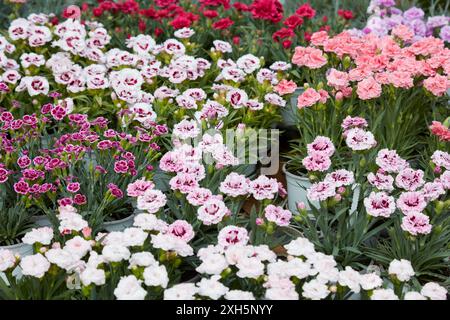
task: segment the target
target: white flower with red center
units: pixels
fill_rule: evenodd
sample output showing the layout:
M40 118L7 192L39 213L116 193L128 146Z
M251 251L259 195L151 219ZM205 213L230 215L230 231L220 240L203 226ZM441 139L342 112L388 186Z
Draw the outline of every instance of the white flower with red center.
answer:
M187 222L188 221L182 220L177 220L168 226L167 233L184 241L187 242L191 241L194 238L195 234L192 225Z
M357 151L367 150L373 148L377 143L372 133L359 128L354 128L347 131L346 142L347 146L352 149L352 150Z
M411 212L422 212L425 208L427 206L427 202L425 200L423 193L418 191L414 191L410 192L405 192L401 194L397 200L397 206L405 215Z
M308 154L321 154L330 157L334 154L335 150L334 144L332 142L328 137L322 136L318 136L314 139L315 140L307 145L307 150Z
M218 237L218 245L226 249L231 246L238 245L246 245L249 240L248 231L244 228L230 225L225 227L220 230Z
M232 51L232 47L230 43L223 41L219 40L215 40L213 41L214 49L223 53L231 53Z
M277 180L273 178L269 178L266 176L262 175L249 183L249 191L253 196L256 200L273 199L275 195L278 191L279 187Z
M406 168L410 165L403 159L399 156L395 150L394 150L383 149L378 152L376 159L376 164L383 170L390 173L397 173Z
M314 183L307 191L307 196L310 201L323 201L335 196L336 194L336 186L333 182L321 181L323 182Z
M260 59L255 56L251 54L246 54L238 59L236 62L237 66L242 69L242 70L248 74L251 73L260 68Z
M194 120L189 120L185 119L180 122L179 123L174 125L173 132L174 135L182 139L194 138L198 136L200 133L200 129L197 124L198 123Z
M166 195L159 190L153 189L148 189L140 196L138 196L137 201L137 208L140 210L144 210L148 212L149 213L155 213L159 211L162 207L164 207L167 201Z
M232 172L227 176L223 182L221 182L219 190L223 193L229 196L233 197L244 196L248 194L249 190L249 181L246 177L235 172Z
M364 205L368 214L372 216L378 217L379 216L387 218L393 213L394 213L396 208L395 201L393 197L384 192L372 192L368 197L364 199Z
M268 221L273 222L277 225L280 226L288 226L292 217L292 213L288 210L281 208L283 207L278 207L271 204L264 209L264 213L265 217Z
M394 183L394 179L392 176L378 172L376 174L372 173L369 173L367 177L369 183L376 188L381 191L385 191L390 192L394 190L393 183Z
M333 182L335 183L336 187L347 186L348 186L354 183L354 176L353 172L344 169L340 169L326 175L324 181L328 181Z
M408 191L414 191L421 187L424 183L423 177L425 173L421 170L414 170L410 168L405 168L400 171L396 177L395 181L397 186L397 187L402 188Z
M205 204L198 208L197 215L198 219L204 223L202 224L209 225L216 224L222 221L223 217L229 213L229 209L228 209L223 201L216 199L210 199L205 202Z

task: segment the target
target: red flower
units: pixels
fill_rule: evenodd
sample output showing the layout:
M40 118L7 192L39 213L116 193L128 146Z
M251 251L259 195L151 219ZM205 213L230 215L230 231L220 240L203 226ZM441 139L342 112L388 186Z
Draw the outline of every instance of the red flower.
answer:
M347 10L339 9L338 11L338 15L347 20L349 20L353 19L353 12L351 10Z
M234 41L232 42L236 45L239 45L240 41L240 37L238 36L234 36L232 40Z
M170 5L176 4L179 1L177 0L155 0L155 2L156 6L161 7L166 7Z
M170 24L174 29L179 29L192 26L191 25L191 20L183 16L178 16L178 17L171 21Z
M233 7L238 11L242 11L246 12L251 10L249 6L246 4L239 2L235 2L234 4L233 2Z
M144 9L140 10L140 14L148 18L152 19L156 19L158 15L157 16L157 11L153 8L147 8L149 9Z
M328 22L328 17L327 16L323 16L322 19L323 22L326 23Z
M146 24L144 20L140 19L139 18L138 27L139 31L142 33L144 33L146 29Z
M220 20L219 20L212 24L212 27L215 29L223 30L228 28L235 23L234 22L234 21L227 17L228 18L224 18Z
M277 0L255 0L250 6L253 17L257 19L268 20L272 21L274 23L281 21L283 17L283 7L281 3Z
M293 37L295 34L293 30L288 28L282 28L274 33L272 36L272 37L275 42L279 42L280 40Z
M297 10L296 12L299 16L311 19L315 16L316 12L310 5L311 4L306 3L306 4L301 5Z
M126 1L120 4L120 9L123 13L128 14L134 13L139 11L139 3L138 3L134 0L126 0Z
M285 25L289 28L294 29L299 26L303 24L303 19L297 15L293 15L289 17L282 23Z
M52 25L57 25L59 23L59 19L55 16L53 17L52 17L50 21Z
M290 48L292 44L292 41L290 40L286 40L282 42L283 47L286 49Z
M208 7L206 6L216 7L223 6L225 10L228 10L230 7L230 1L228 0L199 0L200 5L201 3L201 8Z
M310 42L312 34L308 32L304 32L304 38L306 42Z
M82 12L85 12L89 10L89 4L85 2L84 2L81 7Z
M213 10L205 10L204 12L203 10L203 15L207 18L212 18L210 19L217 17L218 15L217 11Z
M328 31L326 32L330 31L331 27L328 25L323 25L325 26L321 26L319 29L319 31Z
M165 32L160 28L156 27L154 31L155 37L157 37Z
M103 10L101 8L97 7L98 8L94 8L92 11L93 15L96 17L98 17L102 15L103 14Z

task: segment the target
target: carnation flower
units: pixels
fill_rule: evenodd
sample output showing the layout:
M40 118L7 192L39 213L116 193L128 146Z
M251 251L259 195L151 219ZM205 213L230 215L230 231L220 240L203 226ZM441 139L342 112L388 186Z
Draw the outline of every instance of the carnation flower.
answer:
M4 249L0 249L0 272L3 272L13 267L16 263L16 258L12 251Z
M196 269L197 272L212 275L220 275L224 269L225 270L228 266L228 264L226 258L221 254L214 253L201 258L202 262Z
M384 192L372 192L368 197L364 199L364 205L368 214L375 217L381 216L387 218L393 213L394 213L396 208L394 198L390 196Z
M379 276L375 273L369 273L365 274L361 274L360 277L360 284L362 289L367 291L372 290L381 286L382 286L383 282L383 281L380 276Z
M204 223L202 224L208 225L215 224L219 223L228 212L228 209L223 201L212 198L214 199L207 200L204 205L198 208L197 215L198 219Z
M399 156L395 150L382 149L378 153L375 161L378 166L382 169L387 172L393 173L397 173L401 171L403 169L409 167L409 164L403 159Z
M169 280L167 271L164 265L160 265L156 263L145 268L143 274L145 286L158 286L164 288L166 288L168 284Z
M361 277L359 273L351 268L351 267L347 266L344 271L339 271L339 276L338 283L342 286L348 287L349 289L355 293L359 293L360 291L360 277Z
M372 294L370 298L372 299L370 300L399 300L398 296L396 295L392 289L375 289Z
M311 186L307 191L307 196L310 201L324 201L329 198L334 197L336 194L336 185L331 182L323 181L321 182L315 183L311 185Z
M307 145L307 150L308 154L312 155L316 154L320 154L325 156L330 157L334 154L335 150L334 144L332 142L328 137L320 136L318 136L314 139L315 140Z
M226 249L230 246L237 245L246 245L249 240L248 231L244 228L239 227L230 225L225 227L221 229L218 235L218 245Z
M427 300L423 295L418 292L414 291L409 291L411 292L406 292L404 296L404 300Z
M400 171L396 177L395 181L397 186L404 189L408 191L414 191L419 188L424 184L423 175L424 177L424 172L421 170L414 170L410 168L405 168Z
M195 283L198 288L198 292L197 293L202 296L210 298L214 300L217 300L226 294L229 290L226 286L219 282L220 278L219 274L218 275L213 276L209 279L204 278L199 282Z
M299 66L305 66L311 69L317 69L323 66L327 63L327 58L323 56L323 52L319 49L311 47L299 47L301 46L295 48L294 54L292 58L292 63L293 63Z
M369 183L373 186L379 190L384 191L390 192L394 190L393 184L394 180L392 176L380 173L369 173L367 177Z
M229 196L234 197L242 196L247 195L249 186L247 180L247 178L243 175L238 174L234 172L232 172L227 176L223 182L221 182L219 190L223 193Z
M258 258L254 257L246 257L241 259L237 262L236 267L238 268L238 272L236 274L238 277L243 278L250 278L255 279L259 277L264 274L264 270L265 266L264 265Z
M411 212L422 212L425 208L427 205L424 196L422 192L414 191L410 192L405 192L401 194L397 200L397 206L405 215Z
M49 261L40 253L24 257L23 257L20 263L20 267L23 275L30 276L38 278L42 278L49 269L51 265Z
M239 290L231 290L227 292L224 297L227 300L236 300L240 301L249 300L255 300L255 298L252 292Z
M406 282L410 280L415 274L410 261L403 259L400 260L394 259L389 265L388 273L395 276L399 281Z
M105 245L102 251L102 254L106 261L111 262L119 262L123 260L127 260L129 259L131 254L127 247L124 246L120 244L115 244L111 245Z
M367 150L372 148L377 144L372 133L359 128L353 128L349 130L348 129L346 139L346 143L348 147L355 151Z
M165 206L166 202L167 202L166 195L159 190L153 189L147 189L143 194L137 197L137 208L141 210L145 210L149 213L154 213L158 212L161 208Z
M429 282L424 285L421 290L420 293L431 300L446 300L447 298L447 291L445 288L434 282Z
M353 172L344 169L340 169L326 175L324 181L333 183L338 187L344 186L348 186L354 183L354 176Z
M160 234L162 233L156 235L152 234L151 237L151 243L154 248L161 249L165 251L172 251L182 257L185 257L193 255L193 251L192 247L183 240L179 238L169 234Z
M448 170L450 170L450 154L446 152L438 150L436 150L431 157L431 159L435 165L439 167L443 167Z
M82 283L84 286L88 286L92 284L95 284L96 286L100 286L104 285L106 281L106 277L105 272L104 270L91 267L89 267L82 271L80 275L80 279Z
M262 175L249 183L249 191L253 196L256 200L273 199L276 192L277 193L279 188L277 180L273 178L269 178L263 175Z
M166 232L169 234L173 235L173 236L183 240L183 241L188 242L193 239L195 234L192 225L187 222L188 221L182 220L177 220L168 226L168 227Z
M432 227L429 221L429 217L423 213L411 211L411 212L406 213L406 215L402 218L402 222L401 227L404 231L408 232L412 235L416 236L422 234L430 234Z
M165 290L164 293L164 300L195 300L195 295L198 291L198 289L194 283L181 283L176 285L175 285L170 288Z
M147 294L146 290L141 287L142 281L137 279L134 275L122 276L117 286L114 291L115 297L119 300L144 300Z
M323 154L319 153L312 153L312 154L306 157L302 160L302 163L307 170L310 171L317 171L322 172L326 171L330 168L331 164L331 161L329 157Z
M302 257L300 256L308 257L315 253L314 245L306 238L304 238L300 237L296 239L291 241L291 242L284 246L286 249L288 254L293 256Z
M271 204L264 209L264 214L267 220L274 223L279 226L288 226L292 217L292 213L288 210L286 210L281 207L277 207Z
M308 299L313 300L320 300L324 299L328 296L330 292L328 288L328 286L321 282L316 279L314 279L304 283L302 289L302 296Z

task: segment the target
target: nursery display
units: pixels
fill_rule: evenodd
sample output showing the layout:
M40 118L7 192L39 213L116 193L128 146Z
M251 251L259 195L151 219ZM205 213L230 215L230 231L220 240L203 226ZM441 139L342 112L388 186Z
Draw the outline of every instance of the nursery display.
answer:
M28 13L27 1L7 0L2 5L9 15L0 35L0 300L447 300L450 283L450 22L448 13L416 7L407 8L394 1L371 0L365 16L333 2L333 11L320 12L314 3L271 0L236 1L220 0L92 1L71 3L53 13Z

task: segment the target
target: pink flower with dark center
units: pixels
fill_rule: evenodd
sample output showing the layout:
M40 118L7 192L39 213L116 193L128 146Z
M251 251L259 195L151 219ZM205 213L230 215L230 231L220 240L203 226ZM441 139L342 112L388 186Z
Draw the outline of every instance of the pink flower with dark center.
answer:
M422 212L425 208L427 205L427 203L422 192L414 191L410 191L412 192L405 192L401 194L397 200L397 206L405 215L411 212Z
M231 246L236 245L244 245L244 246L248 243L249 239L248 233L246 229L244 228L230 225L225 227L220 230L218 237L218 245L225 249Z
M431 232L432 226L429 222L429 217L423 213L417 212L409 212L406 216L402 218L401 228L405 231L415 236L423 234L428 234Z
M176 221L169 225L167 231L167 233L172 235L177 238L181 239L186 242L188 242L194 238L195 234L192 225L187 222L188 221L182 220L176 220Z
M76 182L72 182L67 185L67 189L69 192L74 193L78 192L80 189L80 183Z
M124 160L119 160L121 161L116 161L114 164L114 171L117 173L127 173L129 169L129 167L128 163Z
M368 197L364 199L364 205L368 214L375 217L381 216L387 218L393 213L394 213L396 208L394 198L390 196L384 192L372 192Z
M286 210L281 207L277 207L271 204L266 207L264 211L265 216L268 221L273 222L277 225L280 226L288 226L292 217L292 213L288 210Z

